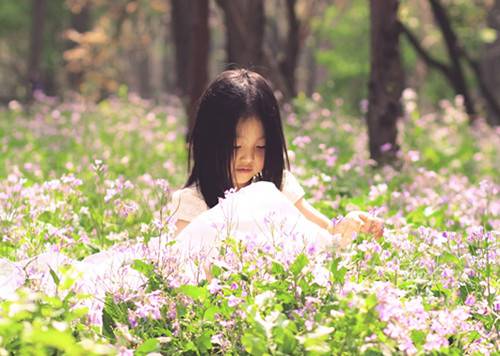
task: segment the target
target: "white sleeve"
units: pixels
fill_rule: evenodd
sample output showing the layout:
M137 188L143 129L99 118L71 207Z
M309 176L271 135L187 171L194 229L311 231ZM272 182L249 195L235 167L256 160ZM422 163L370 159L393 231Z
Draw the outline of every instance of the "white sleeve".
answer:
M208 208L204 200L199 197L194 193L194 189L184 188L173 193L172 198L170 205L170 210L174 219L178 220L191 221L200 214L208 209Z
M294 175L288 170L284 170L283 174L282 193L294 204L301 198L305 195L305 193L302 187Z

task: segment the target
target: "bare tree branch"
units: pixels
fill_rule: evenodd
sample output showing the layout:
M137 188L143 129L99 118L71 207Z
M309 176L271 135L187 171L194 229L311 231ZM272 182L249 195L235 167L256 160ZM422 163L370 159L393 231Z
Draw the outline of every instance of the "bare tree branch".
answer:
M456 35L451 26L450 20L445 9L439 0L429 0L435 20L442 33L449 56L451 73L452 75L451 80L458 93L463 96L465 108L469 116L471 123L476 117L476 112L474 102L470 93L460 60L460 52L459 43Z
M500 124L500 105L487 85L485 80L479 64L477 60L473 59L465 49L466 48L461 47L461 54L466 60L476 77L479 87L484 98L489 106L491 110L494 114L494 118L497 124Z
M415 50L425 62L429 67L433 67L442 72L449 80L451 77L451 71L449 67L445 64L438 60L432 57L428 51L424 49L420 42L417 38L405 24L401 22L399 22L402 32L406 37Z

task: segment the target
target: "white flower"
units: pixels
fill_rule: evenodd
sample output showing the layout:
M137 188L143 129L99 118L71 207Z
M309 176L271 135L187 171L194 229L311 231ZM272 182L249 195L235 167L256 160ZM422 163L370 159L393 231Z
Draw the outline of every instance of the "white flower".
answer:
M260 307L258 308L262 308L266 302L267 301L272 299L275 297L275 293L271 291L266 291L260 294L255 297L255 303Z
M330 271L324 267L320 265L316 265L313 270L312 273L314 277L313 282L323 287L327 287L330 277Z

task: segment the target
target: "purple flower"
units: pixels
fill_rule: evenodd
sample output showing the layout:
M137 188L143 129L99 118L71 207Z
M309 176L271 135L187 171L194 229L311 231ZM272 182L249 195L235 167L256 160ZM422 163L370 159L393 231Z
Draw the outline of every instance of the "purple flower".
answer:
M235 307L241 303L242 303L243 300L232 295L231 295L227 298L228 302L228 306L231 307Z
M441 336L437 334L431 333L429 333L426 338L426 342L424 346L424 350L429 351L438 350L443 347L447 347L449 345L448 342L447 338Z
M317 250L316 244L313 242L312 242L308 244L306 251L309 256L312 256L316 254Z
M222 287L219 282L221 282L216 278L214 278L210 283L208 287L209 287L209 291L211 294L215 294L222 290Z
M138 323L137 318L138 320L138 316L136 312L132 310L129 309L128 312L128 320L131 327L133 328L137 327Z
M464 303L465 305L469 306L473 306L475 304L476 300L475 296L473 294L469 294L466 299Z
M308 136L297 136L292 142L292 144L300 148L304 148L306 144L310 143L311 142L311 138Z
M168 307L167 316L169 319L173 320L177 317L177 313L176 304L174 302L170 302Z
M392 148L393 147L391 143L385 143L379 147L381 148L380 149L382 153L390 151Z
M132 356L134 355L134 351L132 349L128 349L124 346L121 346L119 350L118 356Z
M500 296L497 296L494 302L493 307L494 311L498 313L499 311L500 313Z

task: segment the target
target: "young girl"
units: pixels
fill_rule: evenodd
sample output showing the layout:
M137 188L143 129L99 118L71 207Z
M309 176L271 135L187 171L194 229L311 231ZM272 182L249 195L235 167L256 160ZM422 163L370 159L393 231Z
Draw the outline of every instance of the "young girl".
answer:
M238 190L256 181L265 181L272 182L298 209L306 218L332 234L341 234L343 238L348 238L354 232L366 232L380 237L383 227L381 220L362 212L349 213L340 223L336 224L318 211L304 199L305 192L289 170L289 160L277 101L268 82L260 74L244 69L224 71L214 80L201 97L194 127L189 140L189 159L188 168L190 175L184 188L174 193L172 198L173 216L176 220L177 234L185 228L193 219L205 211L217 205L218 199L224 197L224 193L230 189Z

